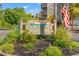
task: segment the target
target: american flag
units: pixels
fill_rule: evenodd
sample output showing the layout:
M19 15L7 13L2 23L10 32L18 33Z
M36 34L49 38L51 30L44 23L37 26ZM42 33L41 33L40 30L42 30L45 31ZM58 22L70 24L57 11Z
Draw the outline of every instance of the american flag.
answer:
M69 14L67 9L66 6L63 6L62 10L61 11L61 12L63 15L64 24L67 29L69 28Z

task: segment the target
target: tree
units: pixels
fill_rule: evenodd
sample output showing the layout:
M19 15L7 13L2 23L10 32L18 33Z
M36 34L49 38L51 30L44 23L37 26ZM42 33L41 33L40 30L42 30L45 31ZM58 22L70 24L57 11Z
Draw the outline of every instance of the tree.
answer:
M19 17L17 16L14 10L8 8L8 9L5 10L5 17L4 17L6 22L10 23L11 24L17 24L17 21Z
M54 19L55 21L55 17L53 15L49 15L47 18L47 21L53 22Z
M33 18L32 15L33 14L29 14L25 13L25 12L23 8L12 8L14 9L7 8L5 11L5 21L11 24L17 24L19 22L17 21L24 20L22 21L27 22L27 20L31 20Z
M2 5L0 3L0 21L2 18Z
M5 10L5 21L11 24L17 24L19 20L25 16L25 12L23 8L17 8L11 9L9 8Z
M74 27L74 21L79 15L79 4L77 3L73 3L75 4L69 4L69 9L70 19L72 22L72 31L74 29L73 25Z
M2 22L2 26L4 26L4 14L3 13L4 11L2 7L2 4L0 4L0 21Z

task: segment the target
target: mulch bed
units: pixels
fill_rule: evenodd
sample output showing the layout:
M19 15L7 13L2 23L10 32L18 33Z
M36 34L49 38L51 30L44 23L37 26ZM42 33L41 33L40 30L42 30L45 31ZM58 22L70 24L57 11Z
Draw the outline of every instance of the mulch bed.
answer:
M38 56L38 53L44 50L50 45L53 43L47 40L38 40L40 41L36 43L34 48L31 50L24 50L26 49L22 48L22 44L24 43L18 43L14 44L17 45L15 47L15 51L14 55L21 56ZM64 56L70 56L75 55L79 53L79 48L78 48L71 50L67 48L61 48L61 52L62 51Z
M71 56L79 54L79 48L72 49L72 50L68 48L63 48L61 49L62 51L64 56Z
M39 52L40 52L46 49L51 43L50 41L44 40L40 40L40 41L36 43L34 48L31 50L24 50L26 49L22 48L22 44L24 43L18 43L14 44L17 45L15 47L15 51L14 55L23 56L37 56Z
M23 43L21 42L16 42L15 45L15 51L13 55L20 56L38 56L39 52L43 51L44 50L50 45L53 43L47 40L39 40L35 45L35 47L31 50L26 50L22 47ZM64 56L71 56L79 54L79 48L78 48L71 50L67 48L61 48L61 52L62 51ZM2 55L0 54L0 56L4 56ZM52 52L53 52L53 51L52 50Z

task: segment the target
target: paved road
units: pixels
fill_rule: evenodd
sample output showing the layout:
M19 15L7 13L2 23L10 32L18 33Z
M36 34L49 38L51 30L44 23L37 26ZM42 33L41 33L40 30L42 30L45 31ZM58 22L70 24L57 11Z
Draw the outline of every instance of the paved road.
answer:
M10 30L0 30L0 39L4 38L7 34L9 31Z
M74 40L79 41L79 32L75 32L69 31L70 35L73 41Z

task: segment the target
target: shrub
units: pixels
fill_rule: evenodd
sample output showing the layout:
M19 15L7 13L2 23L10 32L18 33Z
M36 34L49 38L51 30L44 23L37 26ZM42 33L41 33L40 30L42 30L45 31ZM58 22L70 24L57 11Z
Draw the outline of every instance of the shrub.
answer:
M70 48L78 48L79 47L79 43L75 41L71 41L68 33L67 34L67 29L66 31L63 27L59 27L57 30L57 33L54 35L50 35L48 36L48 40L53 41L53 44L59 46L59 47Z
M23 44L23 48L31 50L34 46L32 43L26 43L28 44Z
M68 47L69 45L68 44L70 40L69 34L67 32L63 27L59 27L57 30L57 33L55 35L51 35L47 38L52 41L53 41L53 45L54 44L61 47Z
M0 28L2 28L2 21L0 21Z
M4 41L4 36L1 35L0 38L0 45L2 45Z
M4 42L4 40L1 36L0 38L0 44L1 46Z
M53 40L55 45L62 47L69 48L78 48L79 47L79 43L75 41L71 41L68 33L67 30L66 31L63 27L59 27L57 30L57 31L56 35L54 35L52 36L52 40Z
M79 42L74 41L70 41L69 46L69 48L73 49L74 48L79 48Z
M27 43L32 43L37 41L37 37L38 36L34 35L27 30L25 30L22 36L23 40L22 38L21 40Z
M0 50L6 53L12 54L13 52L14 54L15 49L14 51L14 47L13 44L9 44L7 43L5 44L4 44L0 46Z
M60 47L68 48L69 47L69 43L68 45L69 41L64 40L60 39L62 40L56 39L57 40L53 43L56 45Z
M47 56L44 51L43 51L39 53L39 56Z
M4 43L12 43L16 41L19 35L14 29L13 31L9 32L5 38L4 39Z
M4 21L0 21L0 29L13 29L14 27L14 26Z
M6 22L4 22L4 28L11 29L15 28L14 27L14 26Z
M57 39L59 39L66 40L66 41L70 40L70 37L66 29L62 28L64 27L59 27L57 30L57 31L56 35L53 36Z
M54 35L52 34L47 36L47 40L50 41L54 42L55 40Z
M39 53L39 55L44 56L61 56L62 54L61 50L57 47L55 46L50 46L46 49L45 50L45 51Z

